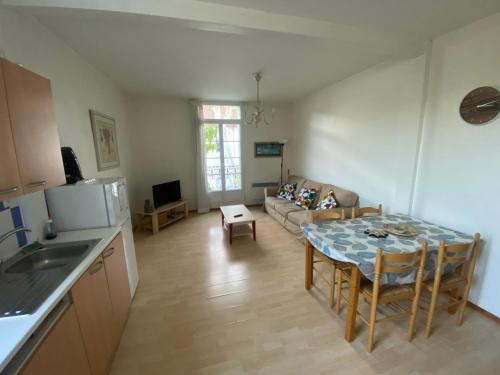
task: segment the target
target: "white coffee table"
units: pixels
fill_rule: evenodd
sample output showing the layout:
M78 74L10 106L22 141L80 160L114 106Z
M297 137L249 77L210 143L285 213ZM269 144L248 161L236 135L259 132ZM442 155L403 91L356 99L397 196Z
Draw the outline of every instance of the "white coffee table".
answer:
M237 236L252 235L255 242L256 238L256 221L252 214L244 205L240 204L241 205L220 206L222 217L222 225L229 233L229 243L232 244L233 237Z

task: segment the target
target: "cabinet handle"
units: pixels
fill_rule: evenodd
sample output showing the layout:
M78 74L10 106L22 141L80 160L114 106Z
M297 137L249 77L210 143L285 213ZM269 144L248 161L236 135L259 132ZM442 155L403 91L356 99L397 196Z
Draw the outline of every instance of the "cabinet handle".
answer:
M89 269L89 274L92 275L93 275L101 270L103 266L103 261L100 261L95 264L95 265L90 271Z
M14 187L9 188L5 189L1 189L0 192L0 194L8 194L16 192L18 189L18 187L16 186Z
M107 258L113 255L114 253L114 247L107 249L103 254L103 258Z
M41 181L39 181L31 183L28 184L27 187L32 188L40 186L45 186L47 183L47 181L45 180Z

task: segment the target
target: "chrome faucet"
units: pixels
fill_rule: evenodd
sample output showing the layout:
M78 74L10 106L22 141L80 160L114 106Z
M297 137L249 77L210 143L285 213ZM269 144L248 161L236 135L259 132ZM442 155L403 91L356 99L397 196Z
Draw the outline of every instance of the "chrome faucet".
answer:
M0 236L0 244L13 235L20 232L32 232L32 230L28 228L24 227L18 227L20 228L15 228L7 232ZM0 267L5 259L0 258Z
M32 230L28 228L24 227L18 227L20 228L15 228L11 230L0 236L0 244L6 240L6 239L15 234L19 232L32 232Z

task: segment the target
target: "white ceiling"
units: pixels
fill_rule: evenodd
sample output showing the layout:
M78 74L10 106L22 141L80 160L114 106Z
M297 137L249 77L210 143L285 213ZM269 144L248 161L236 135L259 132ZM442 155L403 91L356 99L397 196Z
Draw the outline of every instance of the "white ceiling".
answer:
M252 100L255 95L255 86L251 72L263 71L262 96L264 100L292 100L320 87L340 80L390 58L410 57L420 54L425 40L493 13L500 11L500 0L222 0L161 0L144 0L130 7L130 2L115 0L100 1L70 0L3 0L8 5L16 4L20 11L33 14L39 21L58 35L93 65L104 72L128 92L135 95L172 95L191 98L234 100Z

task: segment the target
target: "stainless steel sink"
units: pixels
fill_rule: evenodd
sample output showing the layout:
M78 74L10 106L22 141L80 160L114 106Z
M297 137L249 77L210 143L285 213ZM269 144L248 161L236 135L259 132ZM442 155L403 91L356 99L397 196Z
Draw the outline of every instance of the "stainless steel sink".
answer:
M91 240L48 245L40 249L32 251L26 251L22 250L11 258L5 261L0 267L0 318L16 315L30 314L35 311L46 299L85 258L101 239Z
M29 253L5 268L4 273L23 273L35 271L43 271L63 267L76 260L82 256L89 248L91 244L76 244L72 245L67 245L48 247Z

